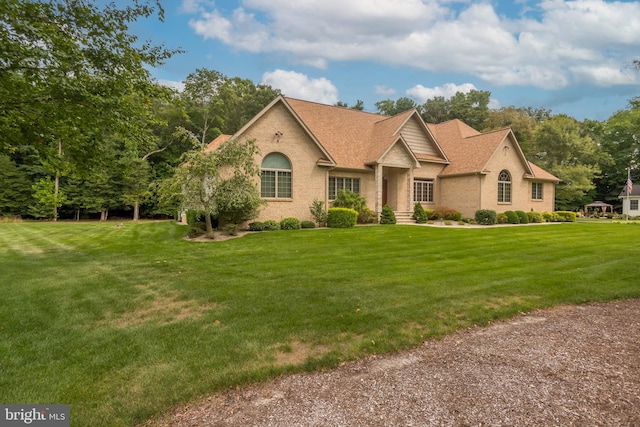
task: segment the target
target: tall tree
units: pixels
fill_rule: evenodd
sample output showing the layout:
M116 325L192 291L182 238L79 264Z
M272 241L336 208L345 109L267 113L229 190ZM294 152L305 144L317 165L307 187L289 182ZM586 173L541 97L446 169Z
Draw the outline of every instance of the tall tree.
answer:
M402 113L409 110L416 108L417 104L412 99L405 97L401 97L395 101L388 99L377 102L375 105L377 108L379 113L384 115L391 116Z
M186 104L186 108L190 118L188 129L198 136L201 147L205 147L209 142L222 133L223 121L223 109L224 105L219 96L220 91L227 78L220 72L203 68L199 68L194 72L189 74L185 81L185 85L182 96Z
M219 95L222 106L222 132L226 134L233 134L242 127L280 94L280 90L274 89L270 86L266 85L256 85L250 80L237 78L227 78L221 88Z
M534 109L530 107L524 108L517 108L513 106L501 108L497 110L489 110L488 114L483 126L483 131L488 131L500 129L507 127L511 128L515 135L525 155L529 158L535 154L533 151L533 136L538 123L551 117L551 111L542 109Z
M627 178L627 168L631 169L633 175L640 171L640 106L631 105L629 109L618 111L603 123L599 123L595 131L599 135L602 148L609 155L612 160L602 166L602 175L596 182L599 196L605 200L618 202L617 198L621 191Z
M157 13L162 20L163 11L158 1L144 0L132 0L131 5L119 9L115 2L101 8L86 0L11 0L0 2L0 49L3 53L0 64L0 135L3 145L0 149L11 150L21 144L30 144L39 151L42 161L54 178L54 193L59 186L60 177L70 173L85 174L90 171L92 162L100 158L101 140L106 131L127 134L134 130L129 121L138 117L139 110L129 95L133 92L147 95L157 90L146 67L159 65L176 52L146 43L140 44L136 37L128 33L128 23Z
M481 130L486 119L489 113L488 105L491 93L487 91L472 90L467 93L458 92L449 99L442 97L435 97L426 101L424 104L419 107L423 118L427 123L440 123L448 120L459 119L477 130Z
M594 178L598 177L601 171L598 165L598 159L607 155L596 143L594 139L581 123L572 118L565 115L558 115L539 124L536 129L533 140L535 153L533 161L562 180L556 188L556 205L559 209L568 210L578 210L584 205L588 198L587 194L595 189Z

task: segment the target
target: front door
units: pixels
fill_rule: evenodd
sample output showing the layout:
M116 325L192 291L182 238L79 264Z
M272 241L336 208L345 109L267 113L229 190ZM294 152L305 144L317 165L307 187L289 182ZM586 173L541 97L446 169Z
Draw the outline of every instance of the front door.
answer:
M387 177L383 177L382 188L382 206L384 206L387 204L388 198L388 182Z

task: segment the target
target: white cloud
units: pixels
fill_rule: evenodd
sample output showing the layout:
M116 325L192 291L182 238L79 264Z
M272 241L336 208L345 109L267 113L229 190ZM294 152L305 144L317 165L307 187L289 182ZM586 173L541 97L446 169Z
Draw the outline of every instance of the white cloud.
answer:
M389 88L385 86L381 85L376 85L374 88L375 93L380 95L387 96L391 96L396 94L396 90L392 88Z
M407 66L432 72L468 73L497 85L531 85L543 88L554 89L589 80L601 86L639 82L638 75L627 74L624 69L637 54L637 47L640 43L640 2L597 0L560 0L520 1L511 6L512 16L507 16L496 3L483 0L452 1L445 0L309 0L294 2L287 0L245 0L233 12L223 15L212 3L201 0L183 0L183 9L198 15L189 22L194 31L206 39L218 40L236 49L254 52L283 52L289 54L294 61L326 69L332 61L371 61L399 66Z
M424 103L429 99L436 97L444 97L445 99L449 99L458 92L467 93L473 90L478 90L472 83L465 83L461 85L457 85L453 83L446 83L446 84L432 88L428 88L420 84L406 91L407 95L415 99L420 103Z
M295 98L327 104L334 104L338 102L338 90L327 78L311 79L305 74L277 69L275 71L264 73L261 83L281 90L284 95Z
M174 81L163 79L158 79L157 82L161 85L169 87L178 91L178 92L182 92L183 91L185 86L183 82Z

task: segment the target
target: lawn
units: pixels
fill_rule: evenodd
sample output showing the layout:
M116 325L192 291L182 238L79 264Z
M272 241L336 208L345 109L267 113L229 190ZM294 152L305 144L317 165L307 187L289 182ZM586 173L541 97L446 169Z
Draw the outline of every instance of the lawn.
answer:
M371 353L395 351L470 325L486 323L524 311L566 303L579 303L640 296L638 268L640 225L587 223L465 229L406 226L384 226L254 233L237 239L207 243L183 241L185 228L170 222L114 223L0 223L0 403L70 403L72 426L135 425L176 405L235 385L267 379L283 373L327 367Z

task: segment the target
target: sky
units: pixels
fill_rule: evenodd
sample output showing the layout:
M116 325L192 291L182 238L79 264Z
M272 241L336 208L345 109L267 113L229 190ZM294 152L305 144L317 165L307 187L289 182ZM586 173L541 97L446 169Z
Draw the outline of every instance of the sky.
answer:
M238 77L277 88L286 96L328 104L340 101L352 106L362 99L366 111L377 112L375 102L407 96L420 104L436 96L448 98L459 91L481 90L491 92L490 108L513 106L543 108L579 119L605 120L617 111L627 108L629 99L640 95L640 72L633 67L632 61L640 58L640 1L570 0L176 0L164 0L165 22L153 17L131 24L130 31L144 41L185 50L151 71L153 77L162 83L179 89L187 76L198 68L216 70L229 77Z

